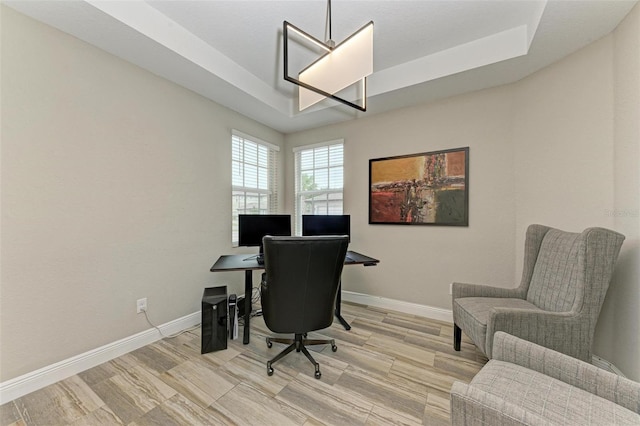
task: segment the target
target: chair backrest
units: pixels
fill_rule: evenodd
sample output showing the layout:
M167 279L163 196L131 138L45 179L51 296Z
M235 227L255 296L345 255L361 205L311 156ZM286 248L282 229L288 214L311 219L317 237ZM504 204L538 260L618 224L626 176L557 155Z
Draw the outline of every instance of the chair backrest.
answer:
M527 293L527 300L542 309L557 312L583 312L597 318L613 273L613 269L623 241L624 236L616 232L602 228L589 228L580 233L572 233L546 227L546 232L539 234L541 238Z
M333 321L337 293L348 245L348 236L286 237L275 237L267 236L263 238L265 271L261 288L261 300L264 320L268 328L277 333L303 333L328 327Z

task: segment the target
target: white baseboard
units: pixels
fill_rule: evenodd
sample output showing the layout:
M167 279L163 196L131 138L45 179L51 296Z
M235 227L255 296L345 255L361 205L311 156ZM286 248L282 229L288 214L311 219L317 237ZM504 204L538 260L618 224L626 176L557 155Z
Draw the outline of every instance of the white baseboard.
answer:
M113 359L161 339L163 335L171 335L192 327L200 323L201 314L199 311L159 326L160 332L155 327L90 351L86 352L7 381L0 383L0 405L4 404L25 395Z
M453 322L453 316L451 310L424 305L392 299L342 290L342 300L354 303L382 308L425 317L440 321Z
M617 367L610 362L596 355L592 355L592 364L595 366L615 374L622 377L627 377Z

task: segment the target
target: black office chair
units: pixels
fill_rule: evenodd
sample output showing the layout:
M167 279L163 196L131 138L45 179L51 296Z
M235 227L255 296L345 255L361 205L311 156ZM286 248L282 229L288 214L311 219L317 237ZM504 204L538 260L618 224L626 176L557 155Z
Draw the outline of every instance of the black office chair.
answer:
M278 237L264 236L263 241L265 269L261 285L261 296L262 312L266 326L275 333L294 333L294 339L275 338L267 337L267 346L271 349L273 341L290 345L267 363L267 372L269 376L273 375L272 364L284 357L294 349L298 352L302 352L315 365L315 377L319 379L321 375L319 366L304 345L330 344L334 353L337 349L334 340L305 339L308 332L329 327L333 321L337 293L348 245L348 236L289 237Z

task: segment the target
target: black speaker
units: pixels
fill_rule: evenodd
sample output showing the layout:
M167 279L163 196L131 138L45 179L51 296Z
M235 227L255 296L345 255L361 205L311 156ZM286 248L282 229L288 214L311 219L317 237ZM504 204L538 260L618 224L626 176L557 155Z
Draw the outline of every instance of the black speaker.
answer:
M202 314L201 329L201 354L203 354L227 348L227 319L228 315L227 304L227 286L220 286L218 287L205 288L202 299L201 316Z

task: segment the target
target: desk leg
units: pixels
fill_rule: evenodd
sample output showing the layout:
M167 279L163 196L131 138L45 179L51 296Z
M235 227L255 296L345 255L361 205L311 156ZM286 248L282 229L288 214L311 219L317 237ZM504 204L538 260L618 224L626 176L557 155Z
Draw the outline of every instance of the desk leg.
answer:
M351 327L348 323L341 315L341 280L339 286L337 295L336 304L335 315L336 317L346 330L350 330L352 328Z
M252 306L252 270L245 270L245 298L244 302L245 310L244 315L243 340L243 344L248 344L250 339L250 321Z

